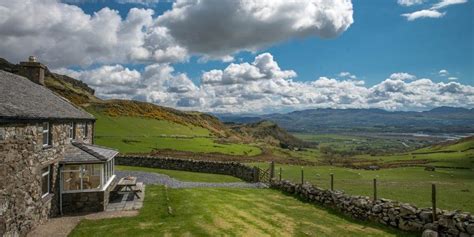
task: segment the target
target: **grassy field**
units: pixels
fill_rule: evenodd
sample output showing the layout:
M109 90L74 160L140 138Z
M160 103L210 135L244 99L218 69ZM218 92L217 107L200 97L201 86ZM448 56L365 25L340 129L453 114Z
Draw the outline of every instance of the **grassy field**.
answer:
M350 194L370 196L373 194L373 179L377 177L378 189L378 197L391 199L414 204L420 207L430 207L431 195L431 183L437 184L438 196L438 207L445 209L452 210L460 209L464 211L474 212L474 176L474 171L469 169L437 169L433 172L425 171L423 167L415 167L384 169L376 171L350 169L346 168L329 166L319 166L317 167L303 167L304 177L305 180L323 188L330 188L330 173L334 174L334 183L335 189L344 191ZM301 182L301 166L281 165L276 164L276 176L278 177L280 166L282 169L282 178L296 182ZM269 164L263 163L253 164L263 168L267 168Z
M422 147L429 144L428 140L410 138L406 137L392 137L382 136L375 134L370 135L366 134L364 135L354 134L350 135L338 134L315 134L295 133L294 135L299 138L306 141L318 143L320 147L330 147L332 150L340 152L347 152L349 151L363 153L388 153L406 150L412 150L417 147Z
M257 147L245 144L224 144L216 143L214 138L207 129L190 125L186 126L164 120L135 117L113 117L104 115L93 111L89 111L97 118L95 134L95 140L97 144L115 148L122 153L146 153L156 149L170 149L182 151L201 152L209 153L214 152L233 155L246 155L251 156L260 154L261 150Z
M137 217L118 218L102 220L83 220L73 231L70 236L177 236L407 236L406 233L367 224L367 223L350 220L310 204L303 202L274 190L264 189L235 189L215 188L193 189L166 189L162 186L147 186L144 205ZM173 209L172 214L168 214L168 205ZM168 195L169 201L165 200Z
M217 183L228 182L244 182L236 177L226 175L214 174L205 173L191 172L183 171L171 170L152 168L143 167L123 166L115 166L116 170L125 171L140 171L156 173L164 174L181 181L204 182L213 182Z

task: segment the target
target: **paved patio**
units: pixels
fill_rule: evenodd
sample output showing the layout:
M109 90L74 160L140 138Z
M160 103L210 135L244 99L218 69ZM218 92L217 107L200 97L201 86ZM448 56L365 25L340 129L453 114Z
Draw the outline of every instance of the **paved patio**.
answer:
M106 212L111 211L126 211L137 210L141 209L143 205L143 201L145 197L145 186L143 183L139 182L138 184L137 182L137 188L143 191L137 193L139 197L138 199L132 192L119 192L114 196L116 197L111 196L111 199L106 209Z

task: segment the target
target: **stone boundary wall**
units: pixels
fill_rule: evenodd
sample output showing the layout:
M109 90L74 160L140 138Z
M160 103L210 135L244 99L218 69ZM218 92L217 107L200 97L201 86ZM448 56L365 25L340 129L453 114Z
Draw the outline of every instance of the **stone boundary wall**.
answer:
M142 156L117 156L115 159L115 165L122 165L146 167L176 170L209 173L228 175L236 177L248 182L253 182L258 179L258 175L253 168L250 167L237 162L221 162L213 161L195 160L191 160L172 158Z
M352 196L336 190L332 191L316 187L308 183L303 184L295 184L285 180L281 181L272 180L271 187L296 196L309 202L335 209L356 219L376 222L406 231L423 233L423 236L458 236L465 237L474 236L474 217L470 213L457 211L447 211L437 209L437 220L433 221L432 211L431 208L418 208L415 206L387 199L378 199L374 201L373 199L365 196Z

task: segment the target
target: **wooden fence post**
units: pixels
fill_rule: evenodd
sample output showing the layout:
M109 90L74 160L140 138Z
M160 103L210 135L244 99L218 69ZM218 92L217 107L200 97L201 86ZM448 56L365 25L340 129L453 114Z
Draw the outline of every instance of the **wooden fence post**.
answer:
M254 167L253 169L254 173L254 182L257 182L258 184L259 180L259 168L255 166Z
M283 180L282 179L282 169L283 168L279 167L279 181Z
M377 180L375 177L373 180L374 197L374 201L378 200L377 199Z
M275 176L274 172L275 170L275 165L274 161L271 161L270 168L270 179L273 179Z
M334 175L332 172L330 175L330 190L333 191L334 189Z
M433 221L436 221L437 220L436 203L436 186L433 182L432 187L432 205Z
M301 184L304 184L304 171L302 166L301 169Z

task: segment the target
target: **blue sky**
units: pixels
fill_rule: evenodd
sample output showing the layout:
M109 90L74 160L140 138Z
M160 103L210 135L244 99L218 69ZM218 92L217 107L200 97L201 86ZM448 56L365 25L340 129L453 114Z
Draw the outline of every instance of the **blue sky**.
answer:
M312 80L321 76L335 76L341 72L347 71L366 81L367 85L373 85L385 79L393 72L408 72L419 77L427 77L435 81L445 81L446 78L438 76L438 72L443 69L447 70L461 82L465 84L474 85L474 5L472 1L462 5L454 5L449 7L445 16L439 19L427 18L409 22L401 14L425 8L435 1L427 1L423 4L409 7L400 6L395 0L374 1L370 0L353 1L354 17L354 23L341 36L331 39L322 39L315 37L309 37L301 39L293 39L256 52L270 52L277 60L281 68L295 70L298 75L297 80ZM161 2L149 5L137 4L122 4L111 1L85 2L77 4L87 13L91 14L105 7L116 9L120 12L121 16L125 18L130 8L139 7L151 8L155 10L155 15L160 15L171 8L172 2ZM177 71L186 72L197 84L202 72L217 68L224 68L228 63L213 61L206 63L198 63L197 57L193 57L189 62L174 64ZM247 52L237 53L235 58L250 62L254 58L255 54ZM140 65L128 65L140 68Z
M389 110L426 110L441 106L474 108L474 0L293 0L178 0L174 1L156 0L33 0L27 1L0 1L0 56L16 63L25 59L30 55L35 55L52 70L83 81L96 90L96 96L105 99L134 99L179 109L221 113L266 113L316 108L379 108Z

